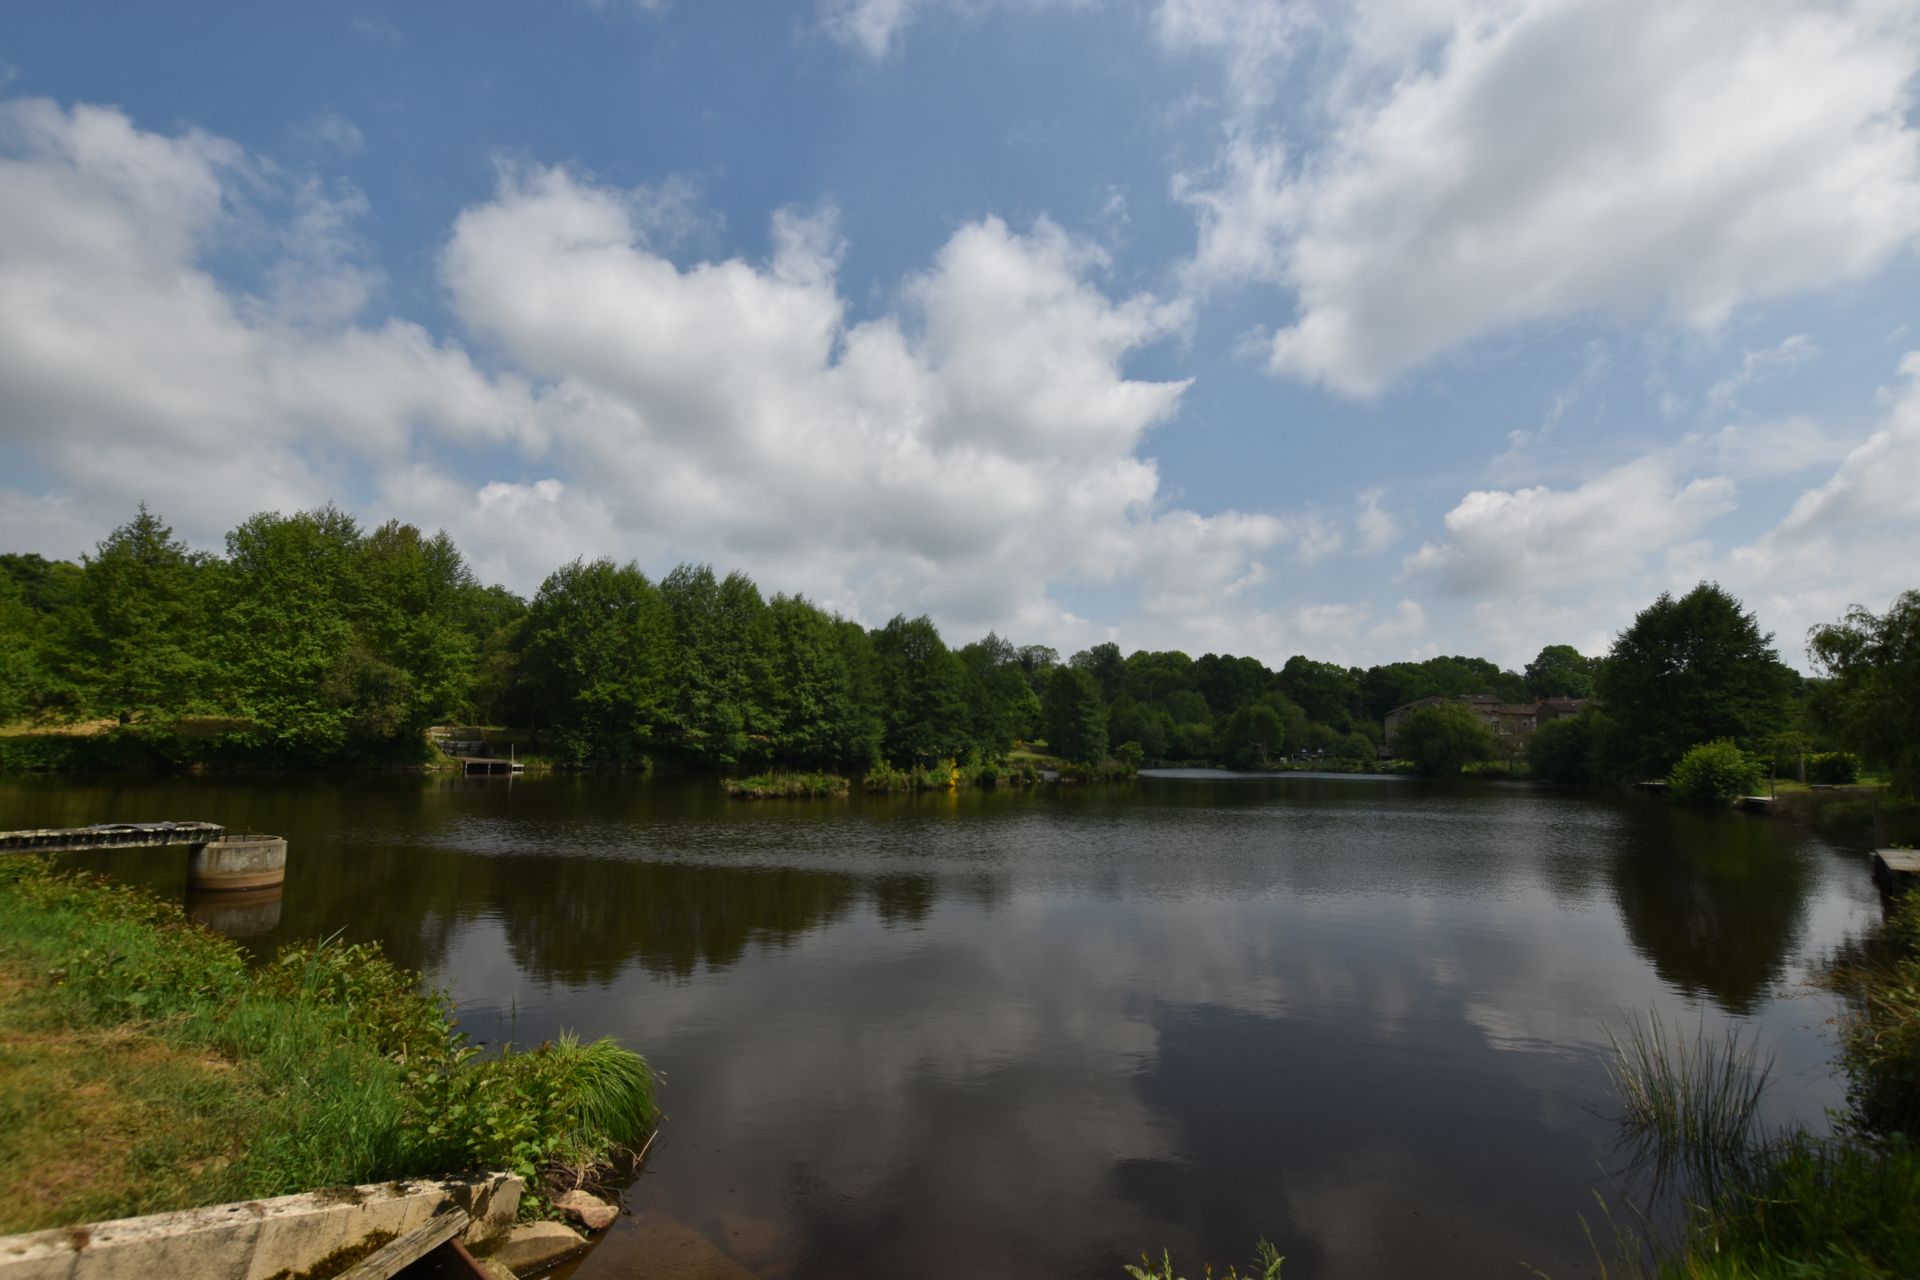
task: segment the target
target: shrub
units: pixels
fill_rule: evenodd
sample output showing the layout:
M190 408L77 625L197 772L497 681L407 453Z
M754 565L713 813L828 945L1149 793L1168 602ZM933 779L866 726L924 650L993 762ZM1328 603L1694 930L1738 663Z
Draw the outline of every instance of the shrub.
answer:
M1397 749L1412 760L1421 773L1431 776L1458 775L1468 763L1488 759L1493 751L1492 735L1484 723L1468 707L1455 703L1418 707L1408 714L1398 733Z
M1810 754L1806 758L1806 776L1809 783L1840 785L1852 784L1859 778L1860 758L1851 752L1837 751Z
M1336 753L1340 758L1361 763L1371 763L1376 760L1378 752L1373 742L1363 732L1355 731L1347 735L1341 742Z
M1691 747L1673 768L1668 778L1669 790L1674 797L1691 803L1708 804L1726 804L1740 796L1751 793L1758 787L1762 774L1759 763L1727 738Z
M1536 778L1555 783L1577 784L1595 781L1595 721L1591 710L1542 725L1530 736L1526 745L1526 758L1529 769Z

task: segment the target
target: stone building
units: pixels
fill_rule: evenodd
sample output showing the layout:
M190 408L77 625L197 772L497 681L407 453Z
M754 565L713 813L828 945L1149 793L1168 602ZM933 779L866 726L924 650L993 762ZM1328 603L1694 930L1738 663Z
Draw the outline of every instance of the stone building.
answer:
M1542 699L1526 703L1507 703L1490 694L1470 694L1457 696L1436 695L1396 707L1387 713L1384 720L1384 739L1387 752L1392 752L1397 734L1407 715L1419 708L1454 703L1469 707L1497 739L1525 739L1540 725L1575 714L1590 704L1590 699L1558 698Z

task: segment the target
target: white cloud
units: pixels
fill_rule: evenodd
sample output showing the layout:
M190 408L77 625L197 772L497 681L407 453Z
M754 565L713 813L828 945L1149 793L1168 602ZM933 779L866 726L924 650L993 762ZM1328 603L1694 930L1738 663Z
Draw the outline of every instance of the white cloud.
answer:
M1268 103L1279 90L1278 69L1290 58L1315 21L1311 5L1293 0L1159 0L1154 17L1155 32L1162 46L1173 52L1203 51L1219 55L1224 61L1232 110L1246 114Z
M1399 538L1401 531L1399 519L1383 505L1384 490L1376 487L1362 492L1356 502L1355 524L1359 534L1359 547L1363 552L1376 553L1386 550Z
M1820 347L1807 334L1794 334L1772 347L1747 350L1743 355L1739 368L1713 385L1708 392L1708 402L1716 408L1727 409L1737 404L1740 394L1747 386L1798 366L1818 356Z
M1891 522L1905 524L1920 522L1920 350L1905 355L1899 367L1907 381L1880 428L1844 458L1835 474L1821 486L1801 494L1780 526L1780 535L1804 536L1815 533L1867 527Z
M836 284L842 247L832 211L775 214L770 257L675 264L662 250L688 224L690 200L663 187L619 192L562 169L506 169L494 194L456 219L439 263L455 314L501 358L495 373L414 323L355 320L381 279L353 228L366 209L359 191L281 172L220 138L143 132L117 111L31 101L0 107L0 384L10 404L1 443L33 479L0 492L0 524L40 523L47 537L99 536L145 499L203 546L250 513L337 500L368 515L445 524L483 571L523 590L575 554L710 559L878 622L896 610L932 612L961 635L990 626L1042 640L1086 630L1051 594L1062 581L1140 588L1144 603L1229 598L1262 582L1270 549L1311 560L1339 542L1320 519L1178 510L1162 498L1156 467L1139 452L1149 431L1177 414L1186 383L1130 378L1122 368L1133 352L1184 330L1184 303L1103 293L1104 251L1042 218L1020 231L992 218L962 225L880 313L857 321ZM248 294L210 272L205 256L251 244L264 290Z
M1742 304L1866 276L1920 234L1920 135L1909 121L1920 62L1920 23L1911 7L1869 0L1492 0L1453 6L1442 30L1424 5L1386 35L1348 34L1354 65L1392 51L1405 60L1388 74L1333 75L1336 91L1353 95L1324 145L1299 153L1237 130L1228 140L1211 188L1189 177L1175 191L1198 210L1200 239L1192 270L1201 283L1247 276L1281 282L1296 295L1294 319L1271 339L1271 369L1357 396L1375 393L1402 372L1485 333L1591 311L1712 329Z
M540 435L524 385L483 375L460 350L401 320L370 327L348 322L378 278L354 265L356 253L347 225L360 207L357 193L286 180L230 142L193 131L172 138L142 131L113 109L19 100L0 104L0 380L8 405L4 440L58 496L71 498L102 534L145 498L169 513L184 533L205 544L250 512L349 497L356 461L400 459L427 437L452 446L505 442L537 448ZM259 248L268 295L250 296L219 284L199 263L214 247L229 252ZM265 226L255 195L294 210L285 226Z
M1468 493L1444 518L1445 538L1425 544L1404 562L1409 575L1434 573L1446 591L1475 596L1513 596L1572 587L1598 579L1623 577L1642 569L1649 558L1733 509L1734 481L1722 475L1687 479L1679 475L1672 454L1647 456L1612 469L1573 489L1556 490L1543 486L1511 490L1485 490Z
M1429 624L1428 615L1423 605L1413 599L1403 599L1397 602L1393 616L1380 622L1368 632L1368 640L1380 643L1392 641L1409 642L1419 639L1425 634Z
M1007 4L1031 9L1051 6L1082 8L1097 6L1102 0L818 0L817 10L820 28L831 38L874 59L883 58L898 48L907 28L928 9L945 8L967 14L976 14Z
M336 112L323 112L316 116L303 128L302 133L309 139L333 150L342 155L353 155L363 148L365 140L362 130L350 120Z

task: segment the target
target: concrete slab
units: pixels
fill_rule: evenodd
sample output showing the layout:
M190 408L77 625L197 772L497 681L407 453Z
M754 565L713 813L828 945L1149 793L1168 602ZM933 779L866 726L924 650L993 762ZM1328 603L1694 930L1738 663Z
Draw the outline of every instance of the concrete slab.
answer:
M0 1280L157 1280L161 1277L192 1276L199 1280L255 1280L304 1271L329 1254L362 1241L377 1230L398 1237L455 1206L473 1216L469 1240L496 1239L514 1224L522 1188L520 1179L502 1173L478 1183L452 1182L386 1183L225 1205L0 1238Z
M515 1226L484 1256L518 1275L532 1274L557 1264L585 1250L588 1242L574 1229L558 1222L538 1221Z
M0 1275L9 1280L69 1280L73 1272L76 1258L70 1232L62 1229L0 1237Z

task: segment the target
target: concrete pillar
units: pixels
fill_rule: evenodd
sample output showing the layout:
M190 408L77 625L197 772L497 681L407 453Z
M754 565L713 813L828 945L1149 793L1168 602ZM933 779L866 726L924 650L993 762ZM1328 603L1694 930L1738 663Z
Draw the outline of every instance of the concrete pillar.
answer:
M284 838L266 835L229 835L218 840L190 847L187 883L189 891L257 890L282 884L285 876L286 842Z

